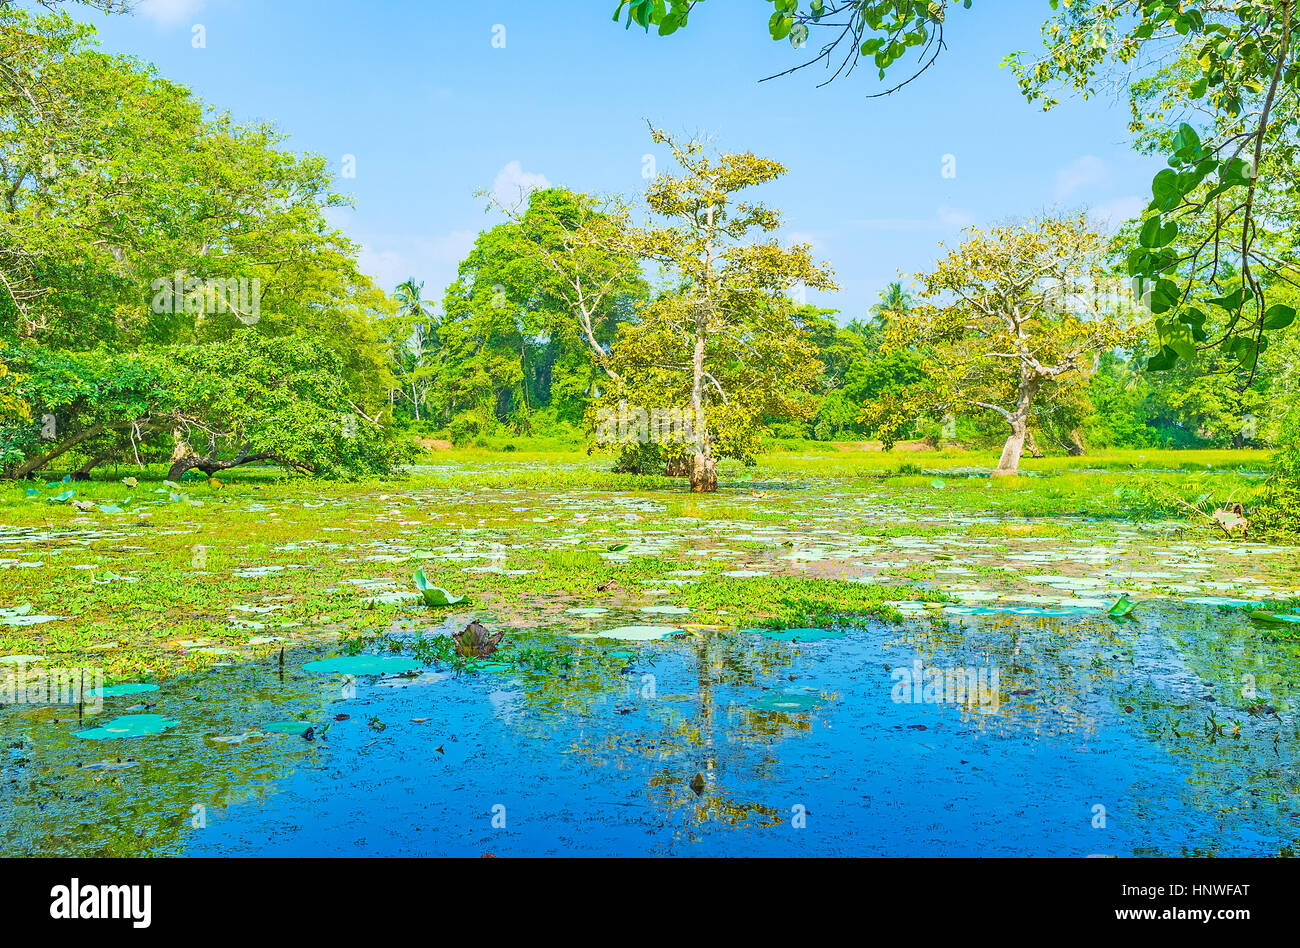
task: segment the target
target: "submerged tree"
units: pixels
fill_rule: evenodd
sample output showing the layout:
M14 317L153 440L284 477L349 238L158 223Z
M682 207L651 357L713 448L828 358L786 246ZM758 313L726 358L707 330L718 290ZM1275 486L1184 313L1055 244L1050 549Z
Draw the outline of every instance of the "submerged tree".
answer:
M1142 331L1139 307L1105 266L1107 243L1081 213L1073 217L1040 219L1021 226L1000 226L985 233L972 228L963 244L939 262L933 272L917 276L922 288L917 306L890 322L890 345L900 348L914 346L923 353L927 382L913 393L918 403L952 411L963 405L983 408L999 415L1010 429L995 474L1016 474L1036 404L1060 402L1087 379L1099 354L1137 341Z
M746 242L751 230L771 234L781 226L779 213L759 203L739 199L738 193L778 178L785 170L780 163L748 153L708 156L699 142L680 145L662 131L651 128L653 141L667 144L683 172L677 176L661 174L651 184L645 197L649 210L665 223L628 231L627 244L637 255L664 267L670 289L639 311L637 320L621 327L613 354L620 385L612 395L648 409L680 409L691 424L680 431L689 455L688 471L693 492L715 491L719 456L745 456L754 449L765 417L809 417L816 407L813 396L820 370L817 353L796 317L796 306L788 294L796 286L834 290L830 269L813 263L807 243L784 248L778 241Z

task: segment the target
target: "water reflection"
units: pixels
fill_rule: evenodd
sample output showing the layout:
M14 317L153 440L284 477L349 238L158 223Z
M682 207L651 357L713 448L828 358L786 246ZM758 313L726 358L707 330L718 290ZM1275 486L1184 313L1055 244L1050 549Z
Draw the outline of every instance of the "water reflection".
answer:
M1290 855L1300 835L1300 735L1290 697L1300 669L1296 645L1266 641L1238 613L1174 604L1144 608L1138 620L1121 624L1102 617L950 616L847 629L845 637L791 644L736 630L631 644L572 638L577 623L538 613L539 626L517 638L548 662L464 675L441 673L356 681L308 675L298 666L311 655L290 656L283 674L274 661L215 668L147 695L107 700L105 716L145 710L181 719L180 726L146 739L81 741L73 709L17 706L0 710L0 846L13 854L530 854L534 853L1204 855ZM997 669L996 711L968 701L899 699L894 670L915 664L934 669ZM262 724L298 719L312 723L313 738L258 732Z

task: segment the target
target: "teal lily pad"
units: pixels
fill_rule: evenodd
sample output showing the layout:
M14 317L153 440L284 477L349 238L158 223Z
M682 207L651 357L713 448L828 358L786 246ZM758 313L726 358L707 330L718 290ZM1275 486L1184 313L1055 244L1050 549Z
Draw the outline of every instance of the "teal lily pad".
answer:
M306 663L302 666L305 671L315 674L372 675L399 674L417 670L423 667L419 662L411 658L401 656L364 654L352 656L340 656Z
M104 687L100 695L106 698L140 694L159 690L157 685L146 683L122 683Z
M663 626L633 625L602 630L590 633L575 633L573 637L584 638L604 638L628 641L648 641L663 638L681 632L680 628Z
M790 712L800 712L810 710L819 703L817 696L804 693L797 693L783 692L766 695L755 702L752 707L758 710Z
M268 732L301 736L314 727L311 722L301 721L276 721L261 725L261 730Z
M133 714L119 717L99 727L76 732L74 736L88 740L99 740L140 737L158 734L167 729L180 724L180 720L157 714Z

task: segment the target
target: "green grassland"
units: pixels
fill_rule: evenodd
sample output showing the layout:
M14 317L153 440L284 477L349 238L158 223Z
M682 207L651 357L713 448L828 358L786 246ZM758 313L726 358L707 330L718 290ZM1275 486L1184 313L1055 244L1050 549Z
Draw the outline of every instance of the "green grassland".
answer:
M61 618L32 625L0 624L0 655L36 654L61 665L102 668L110 680L175 674L216 662L275 656L281 649L427 632L474 619L523 631L565 621L565 609L647 607L666 598L690 615L680 622L684 634L762 624L803 625L866 617L898 622L900 603L939 603L948 598L935 574L962 553L923 550L866 584L843 576L842 564L820 553L901 539L922 544L957 542L995 551L1021 541L1083 543L1105 531L1138 527L1181 542L1211 542L1216 536L1182 505L1248 496L1267 460L1264 452L1117 452L1082 458L1027 459L1021 477L992 479L983 475L993 457L973 452L882 452L825 443L768 453L755 466L728 464L715 495L691 495L682 480L611 474L608 457L570 450L468 449L429 452L404 478L382 481L321 481L253 467L170 485L159 470L121 470L93 482L21 482L0 491L0 607ZM413 601L412 573L421 567L435 584L467 597L464 603L440 613ZM974 573L997 578L997 564L970 562ZM755 564L760 574L739 579L724 574Z

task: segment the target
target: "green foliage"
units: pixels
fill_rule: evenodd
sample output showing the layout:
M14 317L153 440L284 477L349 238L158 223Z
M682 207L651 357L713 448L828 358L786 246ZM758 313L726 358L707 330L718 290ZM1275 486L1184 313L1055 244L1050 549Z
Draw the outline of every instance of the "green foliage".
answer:
M173 442L204 444L206 452L200 459L215 468L265 460L315 475L354 476L390 473L403 455L388 431L359 411L343 375L341 358L326 347L303 337L266 338L251 329L226 341L115 354L97 350L78 354L30 345L5 349L3 359L21 368L20 392L36 420L0 426L0 461L10 475L34 472L73 452L79 457L114 456L145 459L167 455Z
M325 210L348 203L334 191L323 157L282 151L283 135L267 124L239 125L139 61L98 51L93 29L61 13L30 13L0 3L0 296L0 468L20 475L75 456L87 472L101 459L129 457L144 462L168 454L172 432L181 455L194 438L206 443L205 465L269 458L297 470L352 475L391 469L394 453L378 407L391 385L375 323L393 305L356 267L357 248L325 220ZM224 281L237 281L241 291L233 300Z
M1283 270L1300 191L1293 174L1300 122L1300 20L1293 2L1130 0L1120 3L1087 0L1063 5L1044 28L1047 54L1027 63L1021 54L1011 57L1025 95L1049 108L1057 103L1044 89L1057 82L1089 95L1103 76L1119 72L1129 84L1133 124L1141 148L1166 153L1168 165L1152 179L1152 199L1127 259L1127 270L1149 289L1158 346L1147 365L1160 371L1215 351L1253 369L1273 334L1295 320L1295 306L1276 300L1269 286ZM1198 114L1203 124L1199 129L1185 121L1170 126L1165 116Z
M605 365L617 326L631 317L634 305L647 294L637 261L626 252L609 246L621 225L618 213L588 196L553 187L531 193L524 212L502 205L510 220L480 233L443 300L444 318L423 340L421 368L404 395L417 415L421 405L439 421L473 416L483 432L504 426L516 433L528 433L540 411L552 410L556 419L579 426L599 384L608 377ZM415 351L407 336L392 334L400 351ZM601 235L601 241L586 245L573 238L578 233Z
M957 4L950 0L769 0L772 10L766 21L766 30L773 41L787 41L798 50L809 44L812 29L825 29L831 38L818 56L804 66L823 61L831 63L832 55L844 45L846 51L836 58L838 68L833 77L851 72L863 59L872 62L881 80L893 65L919 47L920 72L929 67L943 47L943 28L948 8ZM647 31L654 25L663 37L687 26L693 8L703 0L620 0L613 17L616 23L624 14L627 29L635 23ZM969 9L973 0L960 0L962 7Z
M634 256L659 264L667 273L668 286L655 299L638 307L635 319L621 324L609 360L613 384L605 390L598 412L608 415L628 409L651 416L652 440L690 445L693 489L713 490L717 458L750 458L757 449L765 418L807 418L816 410L817 354L788 294L796 284L825 289L834 288L829 269L812 262L809 246L782 247L774 238L755 243L747 237L753 230L769 235L780 227L779 213L760 203L741 200L739 192L775 179L785 172L779 163L747 153L709 156L698 142L679 145L661 131L652 129L653 140L668 145L683 172L677 176L662 174L651 183L645 200L657 223L646 228L627 227L624 245ZM607 427L590 412L593 429ZM654 424L655 417L672 419L667 426Z

